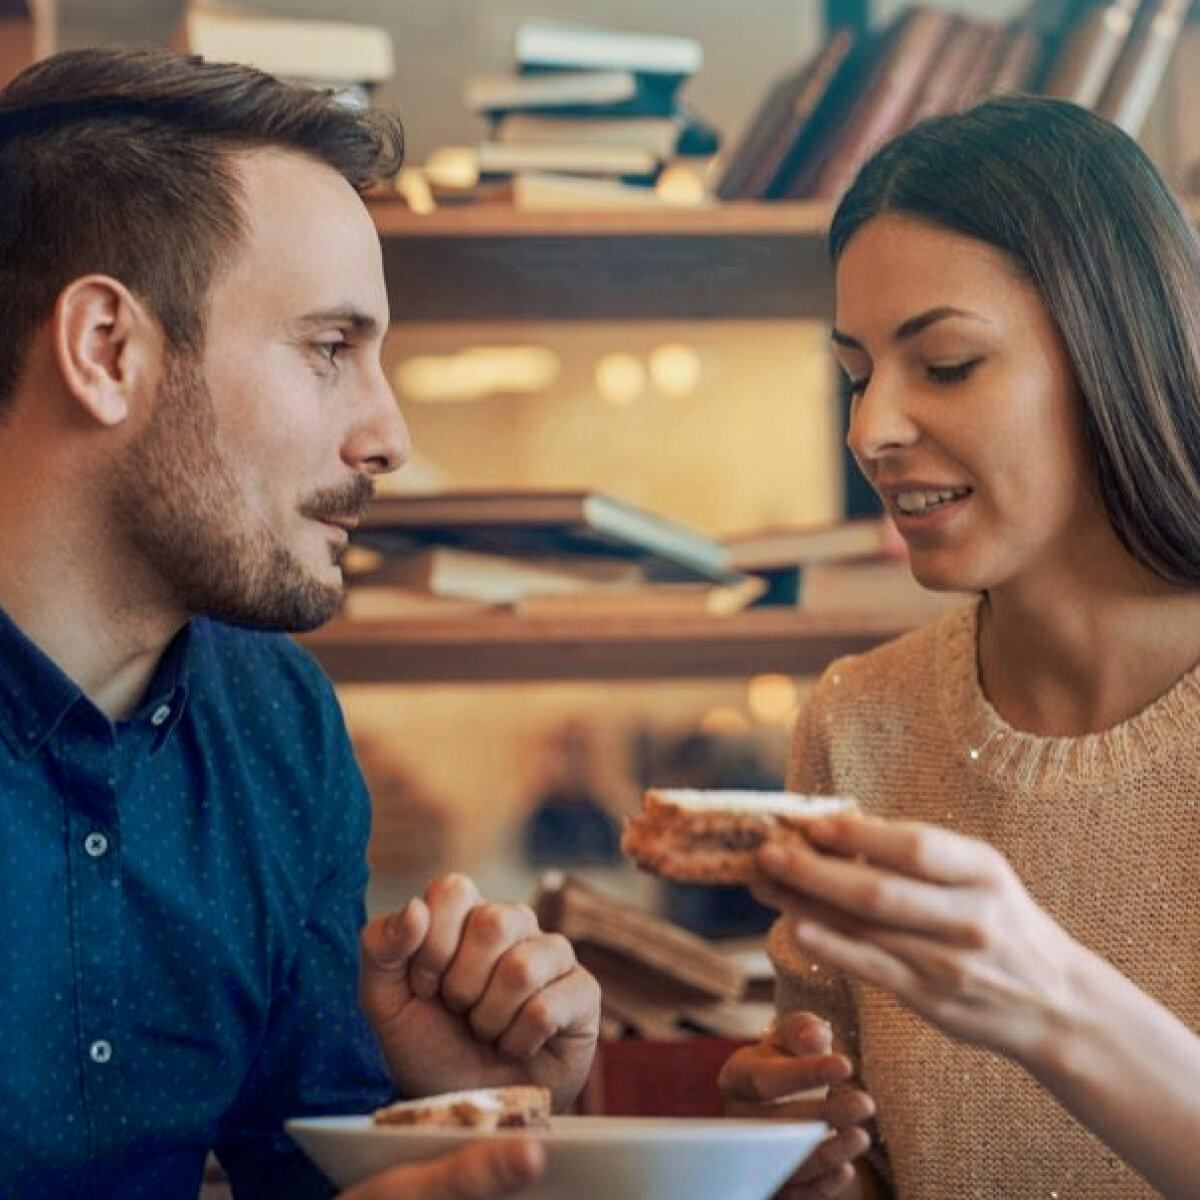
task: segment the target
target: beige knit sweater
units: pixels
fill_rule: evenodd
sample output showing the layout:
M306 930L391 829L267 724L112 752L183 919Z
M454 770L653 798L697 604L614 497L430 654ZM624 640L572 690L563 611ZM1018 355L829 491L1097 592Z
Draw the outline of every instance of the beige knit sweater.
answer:
M1075 737L1038 737L1008 727L980 691L976 667L976 607L970 604L927 627L861 656L836 661L822 677L798 724L790 783L798 791L855 794L866 809L942 824L988 841L1006 854L1033 897L1077 939L1099 953L1200 1032L1200 667L1133 719L1104 733ZM878 1134L900 1200L1128 1200L1157 1195L1020 1068L996 1054L952 1041L874 987L842 984L805 960L779 924L770 935L781 1012L814 1008L845 1024L851 1050L859 1056L862 1082L878 1103Z

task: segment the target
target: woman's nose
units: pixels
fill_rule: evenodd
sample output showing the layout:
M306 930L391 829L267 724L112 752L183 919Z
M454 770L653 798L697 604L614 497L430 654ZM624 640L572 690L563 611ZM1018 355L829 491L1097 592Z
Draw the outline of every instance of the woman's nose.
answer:
M919 432L906 403L902 382L876 368L852 402L846 441L854 456L861 462L870 462L910 445L918 438Z

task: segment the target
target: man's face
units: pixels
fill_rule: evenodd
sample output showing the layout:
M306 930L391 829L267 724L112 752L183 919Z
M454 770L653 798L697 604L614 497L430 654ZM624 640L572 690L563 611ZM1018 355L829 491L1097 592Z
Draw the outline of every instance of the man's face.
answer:
M267 150L241 154L234 160L245 189L247 232L210 292L205 349L198 361L169 356L153 416L126 450L118 475L117 515L133 548L161 582L168 600L185 610L243 624L297 630L310 629L335 615L344 589L340 565L351 530L371 495L373 475L396 468L408 454L408 435L380 365L380 347L389 317L377 234L358 197L335 171L299 155Z

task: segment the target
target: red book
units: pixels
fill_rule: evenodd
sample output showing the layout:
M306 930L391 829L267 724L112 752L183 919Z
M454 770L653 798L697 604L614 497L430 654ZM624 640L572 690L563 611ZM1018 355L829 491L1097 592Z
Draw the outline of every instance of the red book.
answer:
M854 35L848 29L835 30L813 57L775 82L748 123L714 188L715 197L724 200L755 200L767 197L786 163L791 149L803 131L808 128L854 43Z
M948 12L917 6L904 12L877 37L874 52L860 59L860 79L851 88L845 111L826 137L797 168L786 190L789 198L835 199L845 190L867 158L886 141L904 129L923 84L941 54L954 27L954 19Z
M1017 22L1006 31L988 86L989 94L1002 94L1019 93L1030 89L1044 51L1043 38L1032 26Z

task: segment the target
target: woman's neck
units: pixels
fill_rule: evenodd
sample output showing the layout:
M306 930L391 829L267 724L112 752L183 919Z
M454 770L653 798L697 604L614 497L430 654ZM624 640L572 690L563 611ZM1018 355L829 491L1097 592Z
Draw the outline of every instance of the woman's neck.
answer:
M1109 729L1133 717L1167 692L1200 661L1200 592L1177 589L1140 570L1130 580L1108 588L1000 590L985 597L980 610L978 661L982 690L1002 717L1015 728L1048 736L1080 735Z

